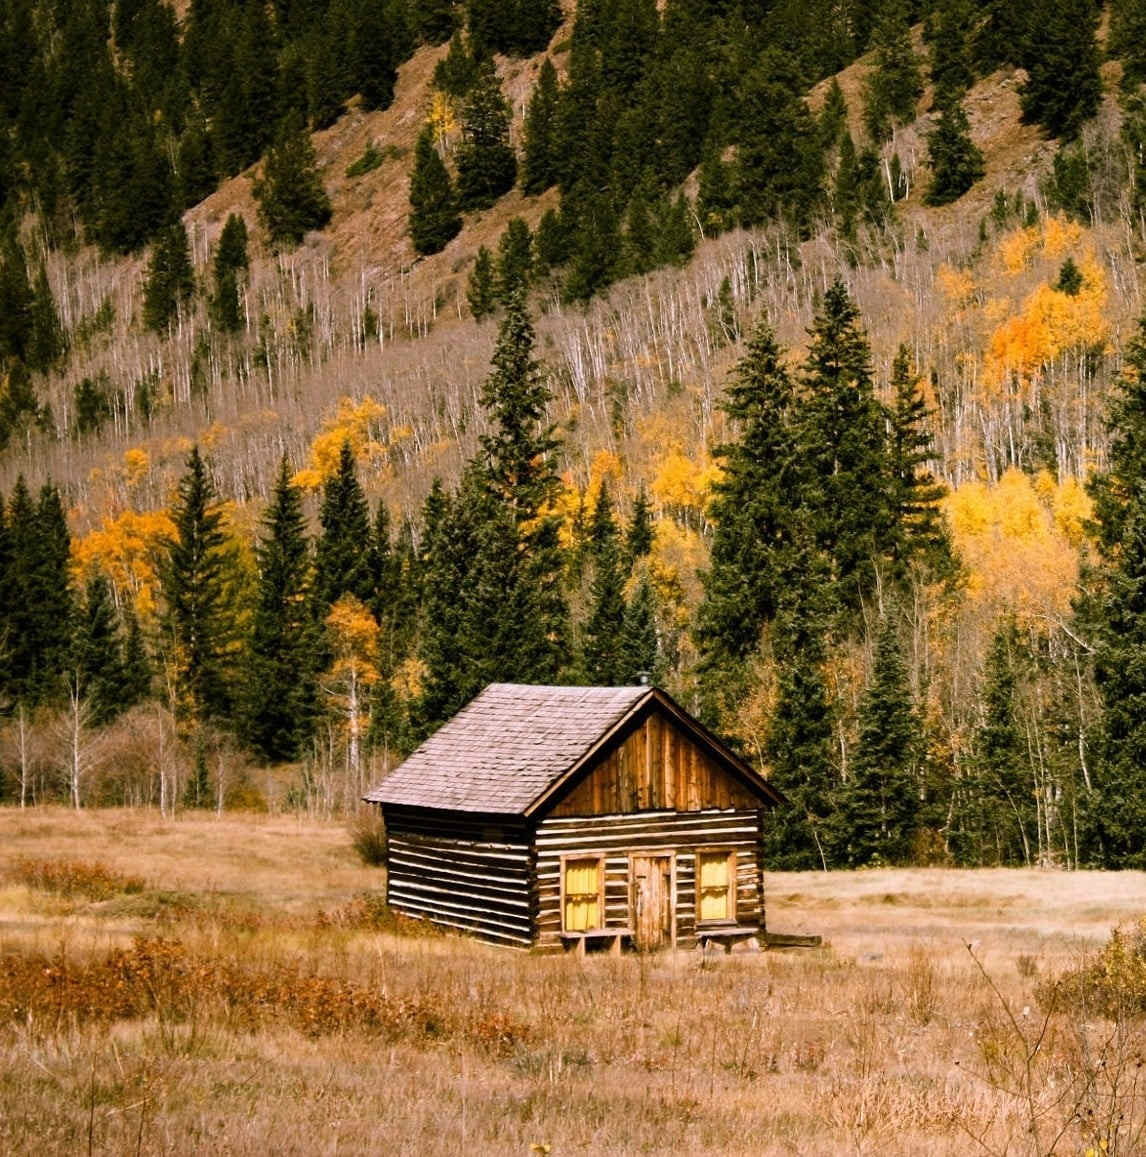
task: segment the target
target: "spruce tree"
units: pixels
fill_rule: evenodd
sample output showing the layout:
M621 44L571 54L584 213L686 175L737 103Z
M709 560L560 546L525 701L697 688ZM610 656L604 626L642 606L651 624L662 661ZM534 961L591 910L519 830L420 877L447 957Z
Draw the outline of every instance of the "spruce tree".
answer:
M461 113L463 140L457 152L458 192L460 205L466 209L482 209L491 207L497 199L512 188L516 180L516 159L509 141L509 110L492 63L484 60Z
M926 204L936 206L956 201L984 175L985 169L982 153L971 140L968 120L961 101L953 100L941 108L939 120L928 136L929 161L932 172L932 179L924 198Z
M638 683L643 675L649 676L652 684L660 682L663 667L653 591L647 575L642 574L625 608L620 637L618 683L629 685Z
M1030 15L1031 34L1024 44L1021 62L1028 72L1027 80L1021 90L1022 117L1025 122L1040 124L1049 136L1070 140L1078 134L1083 124L1097 113L1102 91L1099 50L1096 39L1097 9L1092 0L1036 0Z
M143 317L145 325L156 332L164 332L176 317L180 307L190 299L194 291L194 276L186 230L180 220L160 234L154 245L144 291Z
M183 807L190 809L208 808L211 803L211 792L205 740L201 732L197 736L195 748L195 761L191 774L185 783L182 800Z
M258 576L255 606L246 654L243 714L243 737L263 758L273 761L296 759L308 737L314 706L314 631L310 605L311 562L300 490L292 484L289 466L284 455L263 524L263 531L256 550Z
M536 85L529 101L524 122L524 149L520 176L523 191L528 195L538 195L556 183L558 170L557 160L554 154L557 111L559 95L556 70L547 56L542 64Z
M885 9L876 30L873 66L865 85L865 123L869 136L873 141L880 142L888 135L893 125L907 124L914 120L917 103L923 91L919 65L911 40L911 33L905 9L901 3L895 1Z
M127 705L127 683L122 640L108 581L98 570L89 579L85 587L83 600L77 608L76 620L72 629L72 656L69 668L76 690L86 702L89 726L100 727L112 721Z
M817 542L834 560L845 606L856 609L874 581L876 566L892 544L891 480L885 445L885 413L875 397L870 349L856 306L839 280L830 287L810 330L810 348L801 379L806 396L803 430L804 451L811 474L809 500Z
M630 571L641 560L651 554L655 538L651 514L651 509L643 482L634 501L625 543L625 557L626 565Z
M253 194L258 204L259 220L275 248L299 246L308 231L321 229L331 220L332 208L322 182L310 137L300 119L294 115L285 121L274 146L268 152L262 175L254 183Z
M66 337L58 315L45 267L41 263L33 289L30 306L29 327L26 356L28 367L35 371L46 372L58 363L66 350Z
M129 599L124 602L122 613L124 628L124 680L123 703L125 709L146 701L151 695L152 668L146 642L136 613Z
M247 228L243 218L235 214L230 214L222 232L216 251L213 268L215 292L211 302L211 310L214 322L220 330L231 333L238 332L244 326L239 291L240 279L250 266L247 250Z
M889 609L880 625L870 679L861 699L859 709L859 735L847 783L841 788L838 840L851 866L863 866L871 863L904 864L911 860L915 835L919 827L920 795L916 767L921 751L921 725L915 710L899 643L897 617Z
M680 192L675 199L659 198L656 227L656 243L652 254L657 266L670 265L679 267L685 265L691 257L695 247L695 239L692 228L692 208L684 193Z
M369 0L359 0L352 8L352 40L354 63L352 83L362 95L363 107L371 110L388 108L392 101L397 77L396 32L391 23L391 7Z
M1111 439L1107 472L1093 476L1088 488L1093 500L1097 563L1086 576L1079 614L1094 639L1094 676L1103 711L1095 743L1097 759L1093 797L1088 801L1087 843L1092 859L1106 867L1146 867L1146 717L1138 707L1146 695L1146 523L1146 355L1146 320L1144 316L1124 353L1125 368L1113 394L1106 424Z
M198 723L227 721L232 710L235 611L225 555L229 548L214 485L196 445L190 452L172 511L175 536L167 541L160 568L163 602L161 632L168 667L174 676L180 716Z
M930 74L934 92L934 104L941 108L961 101L974 82L975 72L973 53L973 39L977 16L969 0L946 0L937 10L931 45ZM1011 51L1018 49L1016 44Z
M497 293L500 300L505 303L517 292L525 293L529 288L532 271L532 235L526 222L520 217L514 216L508 223L499 241L497 259Z
M478 250L467 288L467 301L475 321L481 321L495 310L497 297L492 256L488 248L482 244Z
M461 230L461 221L451 179L433 143L432 132L427 125L419 136L415 153L415 164L410 185L410 205L409 228L414 248L419 255L428 255L440 252Z
M593 567L590 589L590 612L585 628L583 666L590 683L608 686L625 682L622 643L622 636L626 610L623 590L624 580L619 536L606 483L603 479L590 525L590 551Z
M762 320L727 385L722 407L739 438L713 448L724 469L714 488L710 516L715 526L708 571L702 576L704 593L696 618L696 632L701 654L701 681L713 695L728 684L728 670L745 660L758 644L764 626L775 618L787 579L790 551L798 513L803 458L797 438L795 386L771 329Z
M902 581L914 561L923 564L934 577L950 578L956 566L950 537L939 505L947 489L935 479L927 464L937 456L929 427L930 415L921 393L919 381L908 346L900 345L893 363L891 377L892 404L889 413L888 457L891 477L893 526L891 548L894 574Z
M321 531L316 544L315 559L314 594L320 619L343 594L350 594L368 605L373 601L374 581L371 565L371 531L368 506L357 474L353 451L348 440L341 445L337 470L324 484L319 516Z
M822 146L826 151L835 147L848 126L848 105L837 78L833 76L819 116L818 127Z
M1121 59L1123 68L1122 83L1124 90L1131 91L1146 80L1146 8L1136 0L1113 0L1110 6L1110 29L1108 41L1108 49L1111 55Z
M451 36L447 55L436 64L433 76L433 85L442 92L459 100L464 98L469 92L477 76L478 60L469 48L461 30L457 29Z

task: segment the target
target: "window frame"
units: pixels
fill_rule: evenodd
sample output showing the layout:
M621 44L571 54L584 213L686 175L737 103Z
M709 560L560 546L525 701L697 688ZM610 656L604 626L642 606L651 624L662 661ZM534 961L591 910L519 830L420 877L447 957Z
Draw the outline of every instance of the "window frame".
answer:
M732 847L718 846L705 846L694 849L694 884L696 923L698 927L715 926L737 923L737 883L738 850ZM702 856L712 857L723 856L726 860L728 872L727 895L727 915L716 919L702 919L701 862Z
M562 934L576 934L603 930L607 924L607 916L605 906L605 876L606 858L604 854L594 853L567 853L560 856L560 917ZM596 862L598 887L597 891L598 923L592 928L573 930L568 929L566 923L566 901L567 897L566 884L567 864L572 863L591 861Z

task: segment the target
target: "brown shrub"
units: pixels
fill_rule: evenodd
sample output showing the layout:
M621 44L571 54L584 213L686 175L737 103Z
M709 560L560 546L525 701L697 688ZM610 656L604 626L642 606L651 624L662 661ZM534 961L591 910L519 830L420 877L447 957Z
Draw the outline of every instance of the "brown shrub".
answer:
M44 1035L81 1023L103 1023L154 1016L164 1023L213 1021L239 1032L285 1023L312 1037L358 1031L392 1040L460 1036L495 1056L508 1055L529 1036L524 1024L503 1011L447 1011L429 996L399 997L341 979L304 972L291 964L277 963L256 968L240 960L204 955L171 938L138 938L132 946L85 962L14 954L0 957L0 1022L17 1021Z
M12 881L36 889L70 897L82 897L93 900L104 900L120 894L142 893L145 883L142 878L117 872L98 861L25 857L18 857L6 868L6 876Z
M1128 930L1116 929L1105 946L1097 953L1063 974L1038 986L1035 993L1044 1009L1055 1011L1070 1011L1113 1018L1146 1016L1146 917Z

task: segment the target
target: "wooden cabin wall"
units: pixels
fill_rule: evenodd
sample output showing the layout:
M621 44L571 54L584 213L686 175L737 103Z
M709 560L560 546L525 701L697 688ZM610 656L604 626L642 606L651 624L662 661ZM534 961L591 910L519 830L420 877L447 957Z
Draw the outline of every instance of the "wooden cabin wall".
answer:
M590 818L553 815L539 823L535 834L536 868L537 946L553 950L561 946L560 875L562 856L601 853L605 856L605 926L631 927L629 891L629 857L632 852L675 851L676 892L675 901L677 946L690 947L696 945L696 904L695 871L696 850L711 847L734 849L737 857L736 923L764 928L764 909L760 867L761 818L754 801L753 810L709 810L684 813L663 811L601 816Z
M385 808L388 843L387 901L394 910L508 945L529 946L532 941L531 853L529 832L524 822L495 818L469 817L461 813L423 812L390 806Z
M654 809L693 811L715 808L756 809L759 805L758 798L665 715L653 710L630 735L601 757L600 762L547 813L552 816L599 816Z

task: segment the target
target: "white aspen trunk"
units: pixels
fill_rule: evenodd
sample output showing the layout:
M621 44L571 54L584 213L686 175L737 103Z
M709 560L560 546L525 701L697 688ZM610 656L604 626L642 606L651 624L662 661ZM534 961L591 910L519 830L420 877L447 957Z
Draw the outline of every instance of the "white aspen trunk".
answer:
M158 762L160 797L160 810L163 817L167 817L167 785L165 769L166 758L164 728L161 708L158 703L156 707L158 731Z
M20 760L20 806L22 810L26 808L29 785L29 772L27 748L27 731L24 705L21 701L18 710L18 729Z
M70 724L70 748L71 792L73 808L79 810L81 805L80 798L81 761L80 748L82 725L82 704L78 684L73 683L70 692L71 717Z
M359 731L360 721L360 712L357 673L352 663L349 678L347 707L348 717L348 744L347 751L349 783L357 785L359 777L360 749Z

